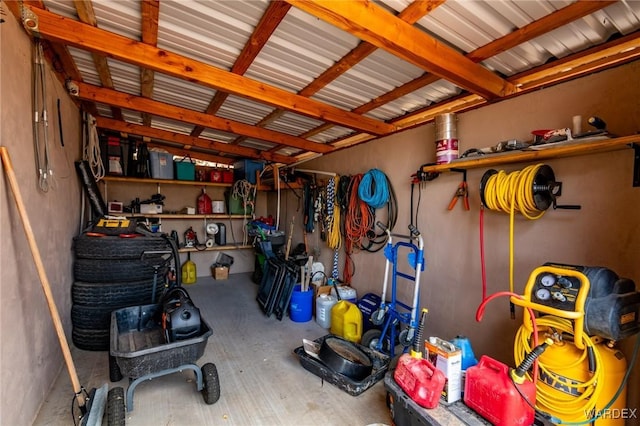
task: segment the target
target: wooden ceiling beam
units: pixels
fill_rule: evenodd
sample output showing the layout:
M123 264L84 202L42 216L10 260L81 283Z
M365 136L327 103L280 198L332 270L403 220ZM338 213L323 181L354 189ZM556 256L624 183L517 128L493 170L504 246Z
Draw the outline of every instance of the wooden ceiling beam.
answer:
M358 45L299 92L298 94L306 97L310 97L352 68L376 50L379 48L365 41L361 41ZM408 23L413 24L442 4L446 0L416 0L400 12L397 16L401 19ZM284 112L280 110L275 110L260 121L257 126L263 127L278 119ZM325 123L298 136L306 138L320 133L332 127L334 125ZM353 112L361 114L368 111L360 111L356 108ZM382 99L378 98L370 102L384 102ZM238 137L235 142L243 139Z
M350 2L330 0L286 0L294 6L385 50L394 55L425 70L437 75L469 91L480 95L490 100L495 100L514 93L518 90L510 83L484 67L468 59L462 54L408 23L396 17L372 2Z
M287 164L294 162L293 158L285 156L268 154L256 149L231 145L202 138L193 137L185 134L158 129L143 125L130 123L125 122L103 117L96 117L96 123L97 127L159 140L171 143L181 144L183 149L189 150L195 147L205 150L235 155L236 158L218 156L215 161L229 163L229 160L234 160L238 157L263 160Z
M467 54L467 58L475 62L480 62L532 39L597 11L616 1L581 1L571 4L489 43ZM427 72L421 76L395 89L352 110L352 112L363 114L435 82L440 77ZM407 116L391 121L402 128L412 127L419 124L419 119L422 115L422 111L428 111L430 107L426 107ZM300 135L302 137L307 138L331 128L331 125L323 124ZM433 116L427 112L425 123L432 120ZM473 103L476 107L480 104L475 97ZM351 140L355 136L351 135L346 138ZM341 139L335 142L340 143Z
M114 86L106 56L93 52L92 55L93 62L102 85L107 88L114 89ZM98 26L96 17L93 9L92 0L74 0L74 4L79 20L84 23L91 26L96 27ZM122 111L116 107L111 107L111 112L113 117L119 120L122 120Z
M151 46L157 46L158 34L159 8L159 0L141 0L141 12L142 42ZM152 98L153 94L155 76L153 70L143 67L140 69L140 76L141 96L148 98ZM150 126L152 119L152 114L143 113L142 116L143 124Z
M640 30L631 34L597 47L581 52L509 78L510 82L520 88L519 95L560 83L624 63L640 59ZM466 95L445 101L399 118L392 121L401 129L407 129L433 121L437 115L448 112L454 112L459 113L486 105L487 101L478 95ZM342 149L375 139L376 137L366 134L356 134L331 142L332 146Z
M181 148L169 143L165 143L161 141L155 141L153 142L147 142L148 148L159 148L168 151L170 154L185 157L189 156L194 159L229 165L234 163L236 159L228 157L223 157L216 155L191 149L185 147Z
M60 43L55 43L44 39L43 44L43 48L46 58L51 64L55 74L60 82L64 85L68 79L82 81L82 76L76 64L67 47ZM20 7L20 3L15 1L5 2L5 4L18 21L22 24L22 19ZM95 104L88 102L79 102L80 106L90 113L95 116L99 115ZM44 3L40 0L29 0L28 4L36 8L44 9Z
M361 41L355 48L329 68L308 85L299 92L300 95L310 97L353 67L379 48L378 47L365 41ZM429 0L427 1L415 1L397 15L398 18L410 24L413 24L441 4L444 3L444 0Z
M395 126L374 119L361 116L324 103L309 99L289 92L215 67L207 64L112 33L79 22L44 10L30 8L38 17L40 35L44 38L108 56L132 64L149 68L172 76L273 106L284 109L319 120L331 122L346 127L378 135L389 134L395 131Z
M475 62L480 62L551 31L585 16L591 14L616 2L616 1L603 0L601 1L580 1L573 3L546 16L538 20L532 22L469 53L466 57Z
M206 127L231 133L240 134L253 138L315 152L324 153L332 152L333 148L328 145L317 143L283 133L261 128L238 122L213 116L199 112L136 96L80 82L76 82L79 88L78 97L82 99L147 113L195 125L202 125Z
M632 61L640 58L640 30L610 42L555 61L529 71L523 72L508 79L523 91L527 92L596 72Z
M287 3L279 1L270 2L266 10L246 44L232 67L231 72L242 76L248 69L280 23L292 6ZM218 91L210 103L205 112L214 116L228 96L228 93ZM202 126L196 126L191 133L192 136L199 136L204 129Z

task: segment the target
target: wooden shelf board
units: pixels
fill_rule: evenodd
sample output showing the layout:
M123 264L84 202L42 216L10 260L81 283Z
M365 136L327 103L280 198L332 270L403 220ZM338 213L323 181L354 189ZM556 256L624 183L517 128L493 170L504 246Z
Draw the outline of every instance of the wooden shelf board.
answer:
M210 251L232 250L247 249L251 249L254 247L251 245L228 245L224 246L215 246L208 248L201 249L193 248L181 248L178 250L180 253Z
M613 151L628 148L634 143L640 143L640 135L628 136L608 139L579 141L577 140L564 144L562 142L557 145L541 145L540 148L528 148L524 150L460 159L447 164L421 166L422 172L445 172L454 169L474 169L515 163L532 162L558 158L568 157Z
M134 218L138 217L149 218L172 219L246 219L251 219L251 216L238 215L234 214L233 215L223 214L209 214L205 215L201 214L164 214L166 213L158 214L142 214L137 213L133 214L125 214L126 217L130 217Z
M234 185L231 183L207 182L181 180L163 179L141 178L126 177L116 176L109 176L105 176L101 181L110 182L139 183L161 184L180 185L201 186L224 187L230 187Z

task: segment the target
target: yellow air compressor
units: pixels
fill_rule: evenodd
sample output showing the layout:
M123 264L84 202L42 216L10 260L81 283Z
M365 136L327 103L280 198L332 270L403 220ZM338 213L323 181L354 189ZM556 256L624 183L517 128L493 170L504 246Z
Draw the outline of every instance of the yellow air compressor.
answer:
M639 332L640 294L636 291L633 281L619 277L608 268L552 264L546 264L533 271L526 285L522 298L512 297L511 301L517 305L535 310L540 314L536 321L539 341L551 337L555 342L538 359L538 376L536 384L536 409L549 415L554 423L589 424L593 421L596 426L624 425L625 420L623 415L626 405L626 385L622 387L628 364L623 354L615 348L615 341L629 337ZM518 365L531 350L533 327L532 319L525 315L523 324L516 336L514 347L515 361Z

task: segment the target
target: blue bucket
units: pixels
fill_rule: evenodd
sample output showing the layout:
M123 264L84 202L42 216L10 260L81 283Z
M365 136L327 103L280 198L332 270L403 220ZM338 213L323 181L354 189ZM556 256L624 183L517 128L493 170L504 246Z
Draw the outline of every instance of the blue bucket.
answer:
M290 317L293 322L306 322L310 321L312 317L313 293L312 289L302 292L300 285L295 285L291 298L290 305Z

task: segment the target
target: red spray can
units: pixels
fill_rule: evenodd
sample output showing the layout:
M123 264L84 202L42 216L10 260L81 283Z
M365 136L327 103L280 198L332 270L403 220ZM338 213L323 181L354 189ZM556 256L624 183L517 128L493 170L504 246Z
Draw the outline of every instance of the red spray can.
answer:
M436 368L430 361L422 358L422 353L420 349L422 338L422 332L427 311L423 308L421 320L417 334L411 354L403 354L399 359L394 374L395 381L408 396L419 405L425 408L434 408L438 406L445 383L446 379L444 373Z

